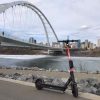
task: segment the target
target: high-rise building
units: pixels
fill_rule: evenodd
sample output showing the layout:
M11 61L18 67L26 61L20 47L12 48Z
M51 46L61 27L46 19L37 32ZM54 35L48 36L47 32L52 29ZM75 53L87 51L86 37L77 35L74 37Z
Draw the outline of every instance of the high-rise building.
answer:
M94 44L90 42L89 43L89 49L94 49L94 46L93 48Z
M81 48L84 49L85 49L85 42L82 42L81 44Z
M94 49L98 46L96 44L93 44L93 49Z
M88 49L89 45L89 44L88 40L85 40L85 48Z
M100 47L100 39L98 39L97 42L97 46Z
M81 40L78 40L77 44L79 49L80 47L81 49Z
M59 43L57 42L52 42L52 47L58 47L58 48L63 46Z
M72 49L73 48L75 48L73 49L78 48L78 42L74 42L70 44Z
M86 41L81 43L81 48L84 49L95 49L96 48L96 44L92 43L91 41L85 40Z
M32 37L30 37L29 40L30 43L36 43L36 40Z

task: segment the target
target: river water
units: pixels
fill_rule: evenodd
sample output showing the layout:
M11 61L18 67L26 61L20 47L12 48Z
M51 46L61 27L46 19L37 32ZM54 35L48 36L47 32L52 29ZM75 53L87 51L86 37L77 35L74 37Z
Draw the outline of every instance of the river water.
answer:
M66 56L56 56L40 55L0 55L0 66L5 67L21 67L19 66L24 67L36 67L48 69L57 70L64 71L68 70L68 60ZM100 57L95 58L97 57L72 57L74 64L74 65L78 72L79 71L90 71L94 72L96 71L100 71Z

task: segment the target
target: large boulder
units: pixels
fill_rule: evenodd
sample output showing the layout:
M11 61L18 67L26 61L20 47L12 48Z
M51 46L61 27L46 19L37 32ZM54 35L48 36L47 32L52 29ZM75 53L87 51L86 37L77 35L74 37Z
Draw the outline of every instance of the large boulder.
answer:
M100 95L100 88L99 88L96 93L98 95Z
M1 73L0 72L0 77L5 77L6 75L7 74Z
M58 78L55 78L52 82L51 84L60 86L64 86L65 85L65 81L64 83L61 79Z
M87 86L85 87L89 86L87 87L93 86L98 83L98 80L93 78L89 78L85 79L81 79L78 83L80 85Z
M98 84L98 80L93 78L90 78L86 79L86 80L90 86L94 86L97 82Z
M24 75L21 76L16 79L22 81L27 81L27 77Z
M95 84L94 83L94 87L98 89L100 88L100 82L99 82Z
M82 86L80 88L79 86L79 91L84 92L86 92L96 94L97 90L96 88L92 86L89 87L87 86L88 87Z
M79 90L79 91L84 92L86 92L100 95L100 82L97 81L99 80L92 78L88 78L86 79L82 79L78 82Z

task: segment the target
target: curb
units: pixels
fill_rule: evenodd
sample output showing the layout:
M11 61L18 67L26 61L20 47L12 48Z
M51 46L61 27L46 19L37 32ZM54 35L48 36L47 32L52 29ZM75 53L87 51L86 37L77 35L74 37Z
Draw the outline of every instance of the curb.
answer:
M5 81L15 83L27 86L30 86L35 87L35 84L33 83L21 81L12 79L2 78L0 77L1 82L2 81Z
M17 80L4 78L0 77L1 82L2 81L5 81L19 84L27 86L35 87L35 84L33 83L21 81ZM100 100L100 96L95 95L90 93L85 93L79 92L79 97L80 97L91 100ZM66 94L67 92L70 96L71 94L71 90L66 90Z

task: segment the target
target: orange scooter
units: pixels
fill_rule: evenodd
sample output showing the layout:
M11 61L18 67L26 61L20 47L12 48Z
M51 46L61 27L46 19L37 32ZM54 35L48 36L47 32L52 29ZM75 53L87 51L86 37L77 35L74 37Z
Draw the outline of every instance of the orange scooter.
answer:
M69 68L70 76L68 80L64 85L65 86L59 86L50 84L46 84L43 79L40 78L35 81L35 85L38 90L40 90L44 88L52 89L57 90L63 91L63 92L67 89L70 84L72 92L72 93L74 97L78 97L78 90L77 83L75 81L74 73L75 69L74 68L73 61L71 60L70 51L68 43L71 42L77 41L75 40L67 40L65 41L59 41L57 42L62 42L66 43L67 46L66 51L67 56L68 54Z

